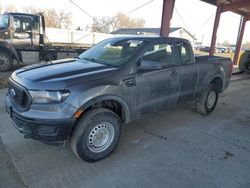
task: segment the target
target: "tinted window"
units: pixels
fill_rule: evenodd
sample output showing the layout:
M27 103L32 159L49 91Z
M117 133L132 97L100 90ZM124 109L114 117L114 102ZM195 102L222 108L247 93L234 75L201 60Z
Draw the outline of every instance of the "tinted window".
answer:
M33 45L39 45L39 42L43 43L42 38L40 38L40 17L38 16L34 16L33 25Z
M103 41L102 41L79 56L82 60L83 59L90 61L93 61L97 63L99 62L99 63L117 66L124 64L130 60L140 48L144 43L143 41L135 39L136 40L120 39L107 39Z
M146 52L143 57L143 61L145 61L147 60L160 62L163 67L164 67L175 64L175 62L173 56L173 46L169 44L155 44L150 47L149 48Z
M178 44L177 45L180 55L181 61L184 62L189 62L191 59L190 49L189 45L185 42L182 42Z
M35 32L39 32L40 28L40 22L38 21L40 21L39 17L35 17L34 24L34 30Z
M7 15L0 15L0 26L1 28L5 28L8 27L9 21L9 16Z
M14 16L14 28L16 32L30 32L32 28L32 23L31 19L26 17Z

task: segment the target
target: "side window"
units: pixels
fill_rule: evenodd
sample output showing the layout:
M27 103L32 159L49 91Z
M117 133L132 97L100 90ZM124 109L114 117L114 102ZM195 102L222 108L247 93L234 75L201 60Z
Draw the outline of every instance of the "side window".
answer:
M155 44L150 47L145 53L143 57L143 61L153 61L160 62L162 66L162 67L166 67L175 64L175 62L173 56L173 46L170 44L165 43L161 44Z
M177 45L180 55L181 61L185 63L185 62L189 62L191 59L190 49L189 45L185 42L182 42L178 44Z
M39 17L35 17L34 24L34 31L39 33L40 27Z
M31 19L26 17L14 16L14 26L15 32L31 32L32 27L32 23Z
M14 25L14 29L15 33L14 31L13 37L16 39L22 40L26 40L26 39L30 40L32 36L31 31L32 33L32 22L31 18L19 16L14 16L14 20L13 25Z

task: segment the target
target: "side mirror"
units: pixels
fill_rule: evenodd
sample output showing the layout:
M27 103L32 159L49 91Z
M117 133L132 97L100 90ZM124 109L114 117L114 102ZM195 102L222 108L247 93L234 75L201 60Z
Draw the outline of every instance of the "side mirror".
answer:
M142 60L139 66L138 65L138 70L143 71L155 70L159 70L163 68L162 67L161 62L152 60Z

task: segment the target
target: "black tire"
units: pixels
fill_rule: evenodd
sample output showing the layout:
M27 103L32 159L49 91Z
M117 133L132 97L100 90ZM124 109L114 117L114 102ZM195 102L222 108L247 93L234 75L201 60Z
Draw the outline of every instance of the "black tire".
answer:
M13 65L13 60L10 55L4 52L0 52L0 72L4 72L9 71L12 69Z
M52 61L56 59L56 55L52 53L50 53L48 54L44 57L45 62L46 61L47 62Z
M73 131L70 142L72 150L76 156L85 161L92 162L97 161L106 157L112 153L115 149L118 144L120 136L121 130L121 126L122 124L120 118L113 112L107 109L103 108L97 108L89 111L80 118L77 123ZM99 147L95 147L94 138L101 136L100 138L103 139L104 135L103 132L97 132L99 131L104 131L108 132L108 139L106 143ZM109 130L107 127L104 126L109 126ZM113 137L111 136L113 132ZM100 133L98 134L95 133Z
M203 115L207 115L214 111L215 108L218 100L218 89L216 85L214 84L209 84L208 88L206 90L200 100L196 102L196 108L197 112L201 113ZM209 100L210 95L213 95L215 98Z
M250 74L250 53L248 52L244 52L241 56L239 61L239 65L238 66L239 70L247 73Z
M245 61L247 62L242 62L239 66L239 70L247 73L250 74L250 61Z

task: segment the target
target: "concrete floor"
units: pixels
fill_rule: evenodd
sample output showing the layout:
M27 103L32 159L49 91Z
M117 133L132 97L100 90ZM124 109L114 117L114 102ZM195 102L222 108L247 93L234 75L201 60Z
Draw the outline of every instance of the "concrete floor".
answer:
M216 110L209 116L202 116L196 113L192 106L179 107L171 111L167 111L146 117L143 119L132 123L125 127L117 150L109 157L101 161L94 163L89 163L83 162L76 158L71 151L68 145L64 147L49 146L34 140L25 140L22 134L18 133L11 124L2 104L0 106L0 136L5 147L13 164L13 170L17 172L21 177L23 186L33 187L37 188L42 187L62 188L67 187L101 187L106 188L117 187L149 187L192 188L196 187L209 188L250 188L250 182L250 89L250 76L245 75L234 77L229 88L220 97ZM18 178L20 177L6 172L8 168L1 168L0 173L6 174L7 178ZM0 99L2 99L6 90L0 90ZM0 178L0 187L5 187L3 183Z
M13 164L11 158L5 148L1 140L0 138L0 141L0 179L0 187L3 188L13 187L17 187L19 188L24 187L24 184L21 178Z

